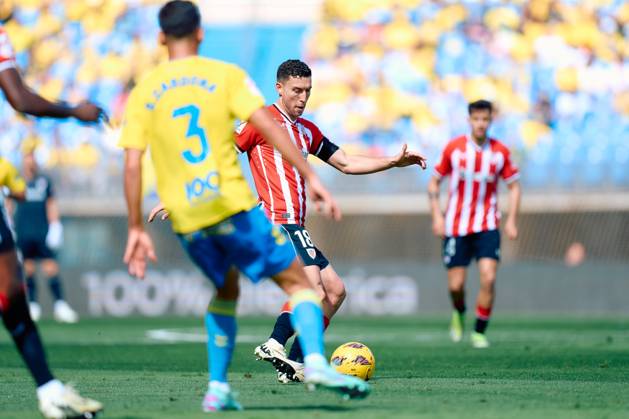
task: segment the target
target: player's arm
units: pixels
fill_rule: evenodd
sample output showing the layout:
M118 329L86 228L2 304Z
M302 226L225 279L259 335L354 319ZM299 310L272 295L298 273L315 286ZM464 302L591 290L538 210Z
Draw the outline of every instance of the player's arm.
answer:
M118 145L124 149L124 161L123 176L124 192L128 216L128 237L123 259L128 266L128 270L131 275L142 279L146 273L147 259L157 261L151 237L145 232L142 217L142 160L144 153L148 146L148 138L147 127L151 122L148 116L148 111L144 105L146 91L138 84L131 92L128 99L123 123Z
M15 68L6 68L0 72L0 86L10 104L16 111L36 116L43 116L57 118L64 118L73 117L85 122L97 122L102 112L102 110L97 106L87 101L75 106L71 106L63 103L54 103L47 100L36 93L26 85L18 72Z
M340 211L336 203L330 194L320 181L318 177L289 138L286 132L275 122L266 108L260 108L253 112L248 120L266 141L277 149L290 164L296 168L309 185L308 191L310 198L314 203L317 210L320 211L322 206L325 213L337 220L340 219Z
M518 180L508 183L509 195L509 208L504 230L507 236L508 237L513 240L517 239L518 236L517 219L519 212L520 203L521 199L521 188Z
M520 174L518 169L512 160L511 153L506 149L504 153L504 164L500 172L500 176L507 184L509 191L509 206L507 218L504 227L504 231L508 238L513 240L517 238L518 234L517 223L517 218L519 211L521 192L519 181Z
M144 278L147 264L147 258L153 261L157 260L154 250L153 244L148 233L144 231L142 216L142 158L144 151L132 148L125 149L124 172L124 191L128 215L128 236L127 243L124 255L124 261L128 266L128 270L131 275L140 278Z
M440 206L440 202L439 198L440 190L441 177L437 176L432 176L428 184L427 188L431 212L433 233L438 237L443 237L445 234L445 220Z
M51 224L60 221L60 213L57 201L54 197L49 197L46 201L46 212L48 223Z
M452 172L452 167L451 156L454 146L451 141L445 148L440 156L439 163L435 166L433 175L429 181L427 189L431 211L433 234L438 237L445 237L445 219L442 211L440 207L440 201L439 197L440 191L440 185L443 178L450 175Z
M4 200L4 207L6 211L6 213L9 219L12 218L15 210L15 205L14 200L9 197L5 197Z
M397 167L404 167L412 165L419 165L422 169L426 169L426 159L417 152L407 150L407 145L405 143L400 151L397 155L389 157L376 157L357 155L349 155L339 148L326 162L345 174L359 175L375 173Z

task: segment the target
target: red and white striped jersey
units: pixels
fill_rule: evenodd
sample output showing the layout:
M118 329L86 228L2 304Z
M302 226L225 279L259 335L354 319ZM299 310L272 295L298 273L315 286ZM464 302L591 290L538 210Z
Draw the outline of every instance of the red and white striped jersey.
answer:
M236 132L236 143L241 152L247 152L251 169L261 205L268 218L275 224L295 224L304 225L306 214L306 199L305 182L295 167L290 165L274 147L266 143L264 139L251 124L243 123ZM275 121L287 130L289 137L301 152L305 160L310 153L326 161L337 148L326 139L314 123L302 118L293 121L274 104L267 107Z
M15 60L14 51L12 45L10 41L7 33L2 25L0 25L0 71L10 68L16 67Z
M498 178L502 178L507 184L520 178L518 169L511 160L509 148L497 140L489 138L481 147L465 135L449 141L443 152L439 163L435 168L435 175L439 178L450 175L448 202L445 217L445 236L450 237L465 236L469 234L497 229L499 225L500 214L497 208L497 194Z

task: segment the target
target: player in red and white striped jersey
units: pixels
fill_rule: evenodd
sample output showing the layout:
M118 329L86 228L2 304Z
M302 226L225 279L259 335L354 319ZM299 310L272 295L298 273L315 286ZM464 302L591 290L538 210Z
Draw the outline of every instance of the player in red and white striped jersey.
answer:
M473 257L477 260L480 274L480 288L477 300L475 330L471 336L472 344L477 348L487 347L489 343L485 334L494 299L494 286L500 254L499 213L497 206L497 191L499 179L505 180L509 190L509 210L504 229L510 239L517 239L517 217L520 198L519 171L512 161L509 149L499 141L486 135L491 123L493 108L490 102L481 100L468 104L471 133L451 140L446 146L428 186L435 235L443 238L443 260L448 272L448 285L454 309L450 330L451 338L458 343L462 338L465 308L465 290L466 269ZM439 203L440 180L449 175L449 195L445 216L441 211Z
M237 132L237 146L242 152L247 152L261 206L269 218L276 224L281 224L293 242L297 251L305 265L306 273L318 290L322 299L326 325L339 308L345 297L345 288L341 279L314 243L304 225L306 218L306 197L304 181L293 167L249 125L242 125ZM289 136L306 158L311 154L326 162L345 174L369 174L397 167L416 165L425 168L425 159L417 153L406 149L406 144L395 157L373 157L349 155L324 136L315 124L301 117L305 109L312 87L310 67L298 60L288 60L278 67L276 87L279 97L276 103L268 107L274 119L287 130ZM287 359L283 347L294 332L290 322L289 307L285 306L277 320L270 340L256 348L256 355L274 364L278 370L278 378L283 382L299 380L300 364L294 361L301 361L301 351L298 344L294 344Z
M306 210L306 199L305 182L296 169L288 164L277 150L265 142L263 138L252 125L244 123L237 129L236 143L241 152L247 152L261 207L269 219L276 224L295 224L303 226L305 222ZM267 107L275 121L285 129L305 158L311 154L316 156L326 162L339 148L325 138L314 123L302 118L293 121L276 103Z

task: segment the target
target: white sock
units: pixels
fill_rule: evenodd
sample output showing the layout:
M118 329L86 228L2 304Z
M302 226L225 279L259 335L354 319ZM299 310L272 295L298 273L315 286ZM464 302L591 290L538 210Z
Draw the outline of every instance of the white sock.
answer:
M216 389L224 393L230 392L230 385L226 382L214 381L210 381L209 384L209 389Z
M60 397L64 389L64 385L57 379L54 379L42 385L37 388L37 393L38 399L48 399Z
M314 353L312 354L306 355L304 358L304 365L307 367L319 367L327 365L327 362L325 358L322 354Z

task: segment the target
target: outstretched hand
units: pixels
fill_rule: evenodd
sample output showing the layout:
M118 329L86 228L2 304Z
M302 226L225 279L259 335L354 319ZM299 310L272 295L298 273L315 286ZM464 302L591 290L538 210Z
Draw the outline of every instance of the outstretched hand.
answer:
M419 165L422 169L426 169L427 165L427 159L423 156L416 152L408 149L407 144L404 144L401 151L393 158L393 162L395 167L404 167L412 165Z
M81 121L86 122L97 122L101 118L104 113L103 109L96 105L90 102L84 101L86 102L82 102L75 107L72 112L72 116Z
M123 259L124 263L128 265L128 270L129 274L138 278L143 279L146 273L147 259L157 263L157 259L152 241L147 232L140 228L131 228L128 232L128 239Z

